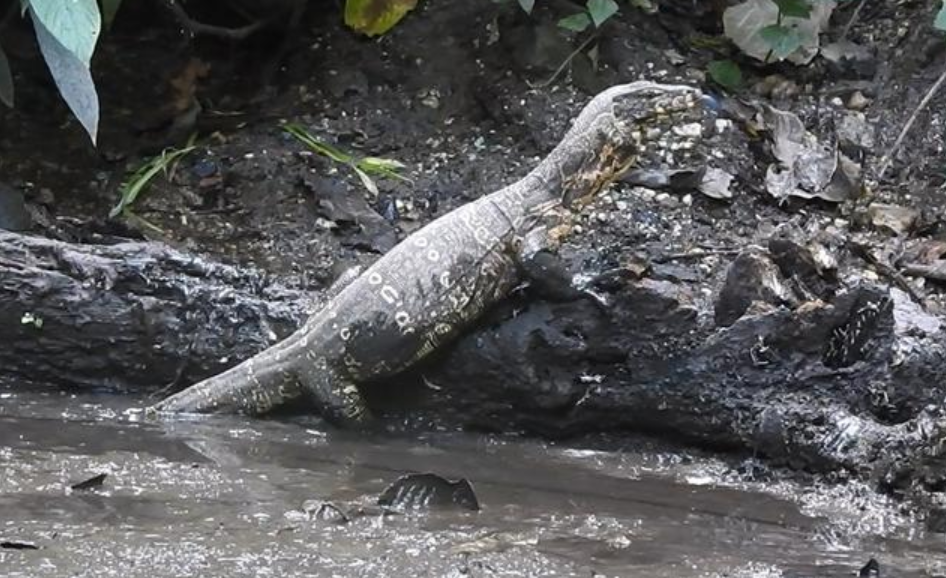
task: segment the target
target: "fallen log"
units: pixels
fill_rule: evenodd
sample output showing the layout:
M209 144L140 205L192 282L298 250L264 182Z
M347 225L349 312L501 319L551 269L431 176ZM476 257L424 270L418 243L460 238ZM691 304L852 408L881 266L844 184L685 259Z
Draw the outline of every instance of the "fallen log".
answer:
M82 387L153 391L179 381L186 384L219 371L273 344L300 325L314 305L313 295L292 288L258 271L236 268L189 255L157 243L75 244L28 235L0 231L0 342L2 377L22 383L53 384L69 388Z
M897 289L870 283L839 291L830 299L788 307L755 302L729 327L717 327L686 285L644 278L603 287L610 301L604 310L589 300L555 303L520 295L497 309L444 353L398 381L412 383L419 397L386 412L392 423L408 415L422 415L453 426L525 431L558 436L609 430L646 431L716 449L752 451L797 468L824 471L843 470L871 476L890 484L942 483L943 472L922 469L943 451L946 350L942 319L927 313ZM234 365L271 345L301 325L320 299L258 271L220 264L155 243L77 244L0 231L0 324L0 364L3 378L18 383L150 391L178 382L178 389ZM401 395L390 381L369 388L369 402Z

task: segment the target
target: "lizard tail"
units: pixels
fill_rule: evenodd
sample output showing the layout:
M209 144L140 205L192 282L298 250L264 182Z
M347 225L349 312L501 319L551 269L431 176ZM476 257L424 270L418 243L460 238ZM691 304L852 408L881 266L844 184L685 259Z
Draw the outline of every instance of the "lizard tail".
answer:
M285 342L264 351L224 372L199 382L147 408L146 415L154 415L160 413L242 413L250 415L264 414L276 407L304 395L293 370L289 348L293 345Z

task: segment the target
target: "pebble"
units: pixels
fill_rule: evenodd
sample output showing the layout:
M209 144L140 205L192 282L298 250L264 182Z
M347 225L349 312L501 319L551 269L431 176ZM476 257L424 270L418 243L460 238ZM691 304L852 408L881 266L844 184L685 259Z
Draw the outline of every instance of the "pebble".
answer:
M859 91L855 91L849 98L847 105L849 109L857 111L862 111L872 102Z
M696 138L702 136L702 127L700 123L691 123L679 126L674 126L672 130L675 135L691 138Z
M691 194L686 194L682 199L682 203L686 206L691 206L693 202L693 198Z
M661 205L669 207L676 205L677 201L672 196L667 193L659 193L655 198L656 202Z
M729 119L716 119L715 124L715 128L717 133L722 133L727 131L733 126L733 122Z
M615 202L615 206L618 211L625 211L628 207L627 201L619 200Z

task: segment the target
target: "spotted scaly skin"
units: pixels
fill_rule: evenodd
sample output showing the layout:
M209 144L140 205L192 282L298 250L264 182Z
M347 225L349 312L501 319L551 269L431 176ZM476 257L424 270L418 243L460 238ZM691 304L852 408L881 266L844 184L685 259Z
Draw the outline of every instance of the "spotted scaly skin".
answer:
M561 142L536 168L519 181L446 214L408 237L347 285L290 337L227 371L200 382L152 406L148 412L237 412L260 415L288 402L307 397L328 420L338 425L357 426L371 419L357 384L400 372L457 336L491 306L506 297L521 280L519 263L538 250L553 248L567 235L573 215L634 163L648 155L651 137L676 125L701 119L701 92L691 87L642 81L612 87L597 95L581 112Z

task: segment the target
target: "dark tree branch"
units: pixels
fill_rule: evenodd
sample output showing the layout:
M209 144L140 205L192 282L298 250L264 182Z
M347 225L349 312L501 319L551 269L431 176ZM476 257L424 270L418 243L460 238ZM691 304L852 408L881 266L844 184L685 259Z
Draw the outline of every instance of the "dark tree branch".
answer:
M202 23L191 18L183 8L176 0L162 0L162 4L170 11L181 25L192 34L196 35L200 34L233 40L244 40L268 24L271 19L260 19L238 28L229 28Z

